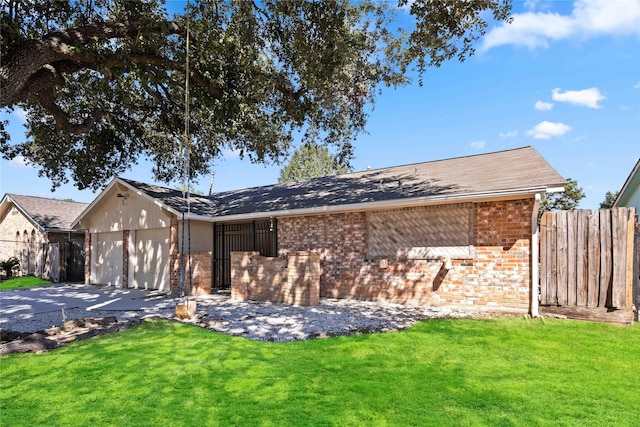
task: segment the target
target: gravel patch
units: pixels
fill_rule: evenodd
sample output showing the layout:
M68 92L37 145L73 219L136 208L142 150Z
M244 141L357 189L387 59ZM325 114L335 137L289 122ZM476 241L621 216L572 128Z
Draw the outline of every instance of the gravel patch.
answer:
M321 299L320 305L309 307L297 307L267 302L240 302L227 299L210 298L206 300L199 300L195 318L186 321L215 331L259 341L282 342L302 340L325 337L377 332L396 331L406 329L420 320L432 318L454 317L458 318L471 317L472 313L449 308L419 307L341 299Z
M419 307L394 304L341 299L321 299L320 305L309 307L297 307L267 302L232 301L227 295L209 295L211 296L191 298L197 301L196 315L191 319L182 321L223 333L260 341L277 342L285 342L325 337L402 330L411 326L420 320L435 318L456 318L473 317L474 313L459 309L444 307ZM33 332L61 326L70 320L87 317L98 318L115 316L120 323L134 323L149 318L160 318L175 319L175 305L182 301L176 299L167 299L165 303L154 309L116 311L112 310L98 310L72 309L58 310L36 314L29 318L25 318L2 324L2 328L12 331L23 332Z

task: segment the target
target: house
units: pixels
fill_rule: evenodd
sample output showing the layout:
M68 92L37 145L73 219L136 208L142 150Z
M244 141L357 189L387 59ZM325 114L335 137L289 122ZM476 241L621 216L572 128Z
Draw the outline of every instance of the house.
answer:
M636 214L640 213L640 159L639 159L621 189L614 203L614 207L635 207Z
M503 151L319 178L297 183L280 184L216 193L210 196L193 195L187 202L179 191L116 177L76 220L73 226L86 229L86 280L91 283L198 294L230 288L234 298L267 299L304 304L316 301L308 292L324 297L351 298L421 305L459 305L525 311L536 298L531 298L537 272L537 213L541 194L562 190L566 181L531 146Z
M5 260L11 257L17 257L20 261L20 275L33 275L55 281L84 281L84 231L74 230L71 225L74 220L89 204L83 203L15 194L5 194L0 203L0 259Z

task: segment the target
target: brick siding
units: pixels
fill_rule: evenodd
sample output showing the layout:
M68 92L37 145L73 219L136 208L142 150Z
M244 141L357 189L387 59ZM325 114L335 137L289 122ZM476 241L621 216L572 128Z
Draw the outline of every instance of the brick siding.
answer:
M123 287L128 289L129 285L129 250L130 230L123 230L122 250L123 254L122 268L123 272Z
M300 306L319 305L320 284L320 255L313 252L300 251L302 252L291 252L285 257L261 257L258 252L231 252L231 298L237 300L245 300L268 301Z
M170 292L175 295L180 295L180 278L181 262L180 255L178 251L178 246L179 234L177 217L172 215L170 222L170 233L169 264L170 286Z
M184 268L182 289L185 295L207 295L211 293L212 275L212 251L204 251L202 252L191 252L191 264L190 266L188 254L184 254ZM176 255L177 270L171 272L172 279L175 273L177 280L174 286L172 283L172 293L180 295L180 254ZM191 291L188 290L191 285ZM191 273L191 278L188 277Z
M472 259L452 260L452 267L447 271L442 260L386 260L388 265L378 259L367 259L367 212L356 212L327 215L280 218L278 225L279 255L283 256L293 251L314 250L319 253L321 261L320 297L350 298L420 305L461 305L496 309L528 310L530 290L530 242L533 199L479 203L474 204L473 255Z
M18 270L14 272L18 275L37 274L41 269L41 253L42 244L47 242L46 234L42 232L26 217L13 205L10 206L4 217L0 218L0 260L4 260L16 256L20 261L20 266ZM16 245L16 233L19 233L18 245Z
M189 259L186 254L182 257L179 251L179 235L178 220L176 216L172 216L170 222L170 233L169 264L170 286L171 293L175 295L180 295L180 287L181 269L184 268L182 279L182 290L185 295L206 295L211 293L212 275L212 251L191 252L191 281L189 281L189 274L190 270ZM188 290L191 282L192 291Z
M91 233L87 230L85 233L85 241L84 245L85 253L85 263L84 267L85 271L85 284L91 284L91 261L92 257L91 250Z

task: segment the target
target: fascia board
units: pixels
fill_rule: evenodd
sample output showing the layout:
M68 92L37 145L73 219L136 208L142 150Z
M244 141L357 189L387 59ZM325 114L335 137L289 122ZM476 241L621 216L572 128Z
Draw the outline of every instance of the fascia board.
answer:
M629 175L620 191L613 205L614 207L618 207L621 203L625 203L629 201L630 196L627 196L627 191L631 186L634 181L640 180L640 174L638 173L640 168L640 161L639 159L632 171Z

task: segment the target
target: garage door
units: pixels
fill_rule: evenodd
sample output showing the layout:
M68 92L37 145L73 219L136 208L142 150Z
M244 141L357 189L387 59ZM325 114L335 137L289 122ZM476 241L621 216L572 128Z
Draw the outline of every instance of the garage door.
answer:
M121 287L123 284L123 253L122 238L123 234L120 230L119 232L96 233L96 251L94 259L94 268L95 274L94 283Z
M136 253L135 262L133 266L134 272L133 283L129 286L140 289L148 289L169 290L169 229L165 228L157 229L137 230L135 234L136 238Z

